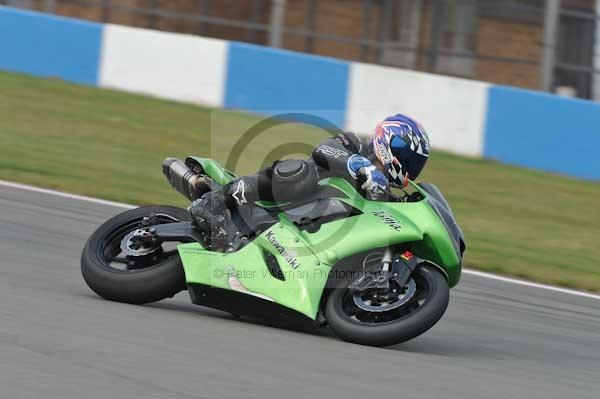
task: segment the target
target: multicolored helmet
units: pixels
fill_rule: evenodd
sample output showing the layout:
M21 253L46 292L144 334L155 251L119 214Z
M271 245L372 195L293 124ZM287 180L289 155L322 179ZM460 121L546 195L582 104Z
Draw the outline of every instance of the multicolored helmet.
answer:
M428 135L420 124L411 118L401 114L397 114L386 119L377 125L371 141L374 151L378 159L388 172L390 181L405 187L409 180L415 180L419 175L423 169L428 159L430 150Z

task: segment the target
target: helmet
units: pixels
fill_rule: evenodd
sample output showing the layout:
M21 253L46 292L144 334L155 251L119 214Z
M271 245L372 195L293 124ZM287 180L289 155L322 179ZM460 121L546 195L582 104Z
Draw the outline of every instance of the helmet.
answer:
M388 173L391 181L404 187L408 184L408 180L415 180L419 175L426 163L429 156L430 149L428 136L423 127L413 119L401 114L398 114L387 118L379 124L378 124L372 137L371 144L377 157Z

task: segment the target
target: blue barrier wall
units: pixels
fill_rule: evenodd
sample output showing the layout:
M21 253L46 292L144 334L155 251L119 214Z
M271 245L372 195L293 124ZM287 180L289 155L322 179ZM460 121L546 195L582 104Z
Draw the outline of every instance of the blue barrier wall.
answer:
M600 179L600 157L598 153L600 146L600 105L589 101L563 98L543 93L533 92L516 88L495 86L490 88L485 137L484 156L508 163L591 179Z
M269 115L285 112L305 112L324 118L342 128L348 128L348 115L354 124L373 115L382 118L384 113L408 112L423 120L443 120L433 136L438 138L436 148L469 155L481 155L504 162L585 178L600 180L600 158L596 153L600 145L600 104L514 88L498 86L473 88L473 82L422 74L397 69L372 66L260 46L211 39L191 41L182 48L177 46L176 54L204 54L197 62L220 63L212 72L226 83L217 85L211 98L224 99L224 106ZM116 44L125 45L129 36L132 42L149 33L133 28L112 29L120 31L122 36L114 40L112 52L105 35L110 29L101 24L19 10L0 6L0 69L48 77L56 77L82 84L99 85L99 75L106 75L106 65L136 65L123 58L122 52L114 51ZM471 123L462 123L466 118L455 118L454 127L446 122L451 120L441 112L442 106L429 106L427 98L456 98L460 93L475 104L468 110L474 113ZM153 85L135 87L137 90L172 99L173 69L165 69L160 65L154 65ZM482 155L480 141L472 145L457 145L453 135L463 135L469 131L469 143L484 138ZM153 32L170 51L175 47L171 34ZM203 89L190 78L183 81L192 83L191 98ZM192 77L206 72L190 67ZM397 88L391 95L381 96L391 87ZM190 66L189 56L178 59ZM112 74L120 78L123 73L117 68ZM120 88L130 90L125 78ZM222 57L203 56L220 52ZM415 78L414 84L399 83ZM428 88L433 85L437 88L435 95ZM178 43L189 42L180 37ZM479 119L486 127L480 128Z
M93 85L97 84L102 31L102 25L78 20L52 16L4 7L0 7L0 69L27 73L47 77L59 77L66 80L84 84Z
M326 119L340 127L345 126L349 71L349 62L258 46L232 42L229 49L225 99L225 107L243 109L269 115L276 114L283 111L292 112L308 111L312 114Z

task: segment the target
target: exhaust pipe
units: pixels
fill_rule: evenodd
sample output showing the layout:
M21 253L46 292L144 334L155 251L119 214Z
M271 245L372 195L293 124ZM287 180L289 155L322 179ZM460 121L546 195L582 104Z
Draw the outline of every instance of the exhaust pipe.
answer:
M206 192L210 191L210 186L204 177L195 173L179 159L169 157L164 160L162 164L163 173L173 188L190 200L193 201L199 198Z

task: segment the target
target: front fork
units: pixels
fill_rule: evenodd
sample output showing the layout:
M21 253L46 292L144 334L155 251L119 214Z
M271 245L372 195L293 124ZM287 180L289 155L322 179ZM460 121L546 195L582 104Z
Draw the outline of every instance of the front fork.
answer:
M382 267L380 272L374 273L368 273L365 269L362 274L357 280L350 284L349 289L354 292L363 292L373 289L377 289L389 291L391 289L390 282L395 281L399 287L404 287L408 284L411 275L419 264L424 261L417 257L411 252L407 250L401 253L394 254L392 247L387 247L384 253L381 261Z

